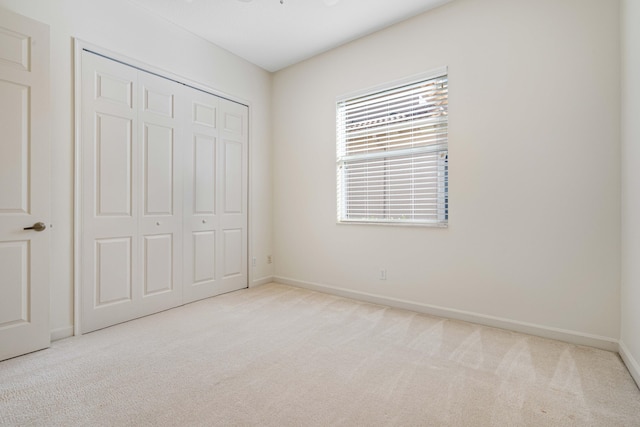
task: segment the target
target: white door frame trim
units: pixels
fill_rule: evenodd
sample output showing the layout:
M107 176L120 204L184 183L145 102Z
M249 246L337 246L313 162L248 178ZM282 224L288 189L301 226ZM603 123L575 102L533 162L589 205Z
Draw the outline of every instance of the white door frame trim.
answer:
M82 224L81 191L81 119L82 109L81 94L82 75L81 68L82 64L81 55L85 50L123 64L216 96L248 107L248 119L249 123L248 138L247 202L247 287L251 286L254 274L250 261L253 257L252 243L251 210L252 188L251 182L252 168L252 106L250 101L227 93L157 67L95 45L74 37L74 162L74 186L73 267L73 286L74 290L73 317L73 336L82 334L81 325L81 254L80 248Z

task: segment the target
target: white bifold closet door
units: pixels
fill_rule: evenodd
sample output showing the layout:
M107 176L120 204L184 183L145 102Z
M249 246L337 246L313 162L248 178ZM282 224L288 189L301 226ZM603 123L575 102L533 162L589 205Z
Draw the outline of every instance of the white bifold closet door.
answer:
M81 229L81 332L87 332L177 306L184 303L247 287L247 107L83 50L82 56Z
M247 167L248 163L247 142L247 107L203 92L194 92L188 99L189 120L186 127L185 176L184 267L184 301L188 302L242 288L247 287Z

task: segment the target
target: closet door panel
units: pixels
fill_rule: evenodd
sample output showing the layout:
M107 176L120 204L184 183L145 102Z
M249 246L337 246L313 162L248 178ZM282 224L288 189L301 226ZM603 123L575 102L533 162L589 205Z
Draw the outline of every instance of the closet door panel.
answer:
M99 307L116 304L129 303L132 299L132 265L133 261L132 252L132 240L129 236L124 238L112 238L96 239L95 244L96 261L95 306Z
M143 131L145 168L144 187L145 196L144 201L144 212L146 216L161 215L171 216L174 212L173 204L174 194L173 184L174 180L174 153L175 149L174 128L156 125L152 123L145 123Z
M197 215L215 215L216 187L216 138L212 136L195 134L193 136L193 166L191 179L193 184L193 212Z
M243 146L241 142L225 140L223 149L224 153L224 196L223 200L224 204L224 214L243 214L243 204L242 202L244 194L243 189Z
M243 235L242 229L226 229L223 233L224 266L223 277L226 278L242 275L243 265L242 266L243 258L242 253L243 247L242 243Z
M143 272L143 277L144 289L143 296L148 297L162 293L172 292L174 289L173 271L175 263L174 258L173 242L174 236L170 234L159 235L144 236L143 254L144 265Z
M184 228L184 263L185 267L184 282L184 301L189 302L216 295L218 269L219 263L219 234L218 195L219 191L218 142L217 116L218 112L219 98L191 88L184 87L186 107L189 114L185 124L186 138L189 142L185 154L185 198L184 211L185 215Z
M193 258L192 262L193 274L193 285L205 284L215 280L216 265L216 261L215 257L216 253L216 235L215 231L202 231L193 233Z
M134 201L139 197L139 181L134 169L139 159L139 150L137 146L137 100L134 95L137 88L137 71L88 52L82 52L82 111L81 180L80 184L82 217L81 250L81 332L86 332L127 320L134 307L136 279L138 275L137 206Z
M81 201L82 207L81 268L81 333L87 332L153 313L182 304L182 156L179 142L181 120L177 97L182 85L85 51L82 55L82 86Z
M185 184L185 265L192 265L193 269L185 269L184 290L185 302L192 301L247 287L247 179L248 153L248 110L245 106L202 92L187 88L189 104L188 109L192 114L186 127L191 145L186 155L185 169L190 183Z
M98 113L95 117L96 124L95 151L96 174L95 181L96 206L95 211L98 217L132 216L133 185L132 181L133 149L133 132L134 126L133 121L130 117L126 117Z
M140 306L141 312L150 313L177 306L182 304L182 185L182 120L186 113L181 107L179 100L182 92L182 86L172 81L144 72L138 72L140 102L139 121L139 133L143 152L140 166L141 186L139 233L141 252Z
M219 262L224 268L219 277L221 289L230 290L246 287L248 282L247 235L248 218L247 214L248 186L248 107L221 98L219 110L219 120L221 124L219 154L220 159L219 168L223 171L218 176L221 192L219 199L221 210L219 219L221 236L220 242L221 248Z

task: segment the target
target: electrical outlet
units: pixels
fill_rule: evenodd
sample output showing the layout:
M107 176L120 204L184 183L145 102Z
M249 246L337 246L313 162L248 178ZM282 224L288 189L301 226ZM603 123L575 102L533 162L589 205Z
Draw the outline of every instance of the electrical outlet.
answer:
M380 269L379 274L379 280L387 280L387 270L385 269Z
M252 267L256 267L256 263L257 263L256 257L253 257L252 260Z
M271 255L267 255L267 264L272 264L272 257Z

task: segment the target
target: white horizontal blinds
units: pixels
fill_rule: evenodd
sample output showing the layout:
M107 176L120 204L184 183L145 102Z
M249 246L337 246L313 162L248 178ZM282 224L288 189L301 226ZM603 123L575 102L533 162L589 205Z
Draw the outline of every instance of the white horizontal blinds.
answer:
M448 217L448 149L447 144L448 80L445 75L338 102L337 126L338 146L338 215L340 221L429 223L446 224Z

